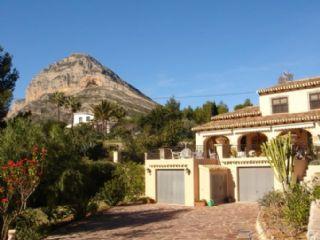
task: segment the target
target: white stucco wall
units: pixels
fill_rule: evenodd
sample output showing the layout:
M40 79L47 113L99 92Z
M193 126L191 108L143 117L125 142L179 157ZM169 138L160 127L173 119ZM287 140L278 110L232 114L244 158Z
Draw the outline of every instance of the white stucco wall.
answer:
M199 167L199 199L208 201L211 200L211 194L210 177L210 169L205 166L201 165Z
M208 137L220 135L226 136L229 140L230 145L238 145L238 141L241 136L247 133L254 132L259 132L264 134L270 139L276 137L283 131L287 129L294 129L301 128L306 130L310 132L313 138L313 144L320 145L320 122L304 122L302 123L287 124L279 125L262 127L242 128L232 129L222 130L224 131L219 130L215 130L198 132L195 134L196 138L196 145L201 146L205 144L205 141Z
M185 187L185 206L194 206L194 202L196 197L195 194L195 166L194 159L182 159L172 160L174 159L166 160L160 159L158 160L145 160L145 195L153 199L157 200L157 184L156 182L157 170L172 170L179 169L184 170L188 169L191 172L184 171L185 181L184 179Z
M315 93L320 92L320 88L318 87L319 88L306 89L277 93L273 94L263 95L259 97L259 101L260 109L262 116L271 115L272 113L272 106L271 99L281 97L288 97L288 101L289 113L293 113L306 112L310 110L309 98L309 94L311 93Z
M82 123L88 122L87 117L90 119L89 121L93 120L94 116L92 114L86 113L75 113L74 116L73 120L73 124L76 125L80 123L80 119L82 118L81 124Z

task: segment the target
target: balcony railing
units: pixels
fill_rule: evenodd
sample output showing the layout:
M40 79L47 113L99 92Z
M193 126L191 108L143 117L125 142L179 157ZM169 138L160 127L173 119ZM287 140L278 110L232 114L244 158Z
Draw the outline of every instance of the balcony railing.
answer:
M145 154L145 159L148 160L168 159L188 159L192 158L197 159L204 159L204 153L202 149L203 148L196 149L198 148L193 149L187 148L158 148L160 149L155 149L151 150L146 153Z
M216 146L210 148L203 145L197 145L193 148L166 148L154 149L145 154L145 159L149 160L168 159L183 159L192 158L201 160L204 159L210 159L215 160L229 158L250 158L265 157L263 153L261 148L261 144L249 144L231 145L226 144L222 145ZM307 145L301 145L297 146L293 146L294 153L297 157L302 156L307 156L313 159L320 159L320 146L316 147L312 147ZM221 149L217 149L219 146Z

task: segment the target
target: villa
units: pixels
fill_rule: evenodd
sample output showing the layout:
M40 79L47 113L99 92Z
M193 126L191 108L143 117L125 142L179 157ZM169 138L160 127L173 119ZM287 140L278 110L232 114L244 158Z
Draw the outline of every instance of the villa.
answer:
M196 148L194 152L186 148L180 153L173 152L169 149L160 149L157 156L146 154L145 166L146 172L146 195L160 202L194 206L197 201L202 200L219 202L232 201L256 201L269 191L273 189L280 189L280 184L275 177L267 159L261 151L261 145L270 139L286 134L290 132L292 137L293 147L296 153L295 166L295 173L299 181L303 181L308 169L308 164L315 155L315 150L320 144L320 77L314 77L294 81L290 80L280 81L277 85L259 90L259 106L247 107L236 111L215 116L209 122L194 128L196 140Z
M94 115L92 113L84 112L78 112L73 115L73 122L74 126L79 124L82 123L86 123L90 122L94 119Z
M94 119L94 115L90 112L77 112L73 114L73 126L76 126L80 124L92 123ZM112 127L114 126L115 122L113 121L109 122L107 122L106 131L106 133L110 133ZM66 126L69 128L71 127L71 124L70 124Z

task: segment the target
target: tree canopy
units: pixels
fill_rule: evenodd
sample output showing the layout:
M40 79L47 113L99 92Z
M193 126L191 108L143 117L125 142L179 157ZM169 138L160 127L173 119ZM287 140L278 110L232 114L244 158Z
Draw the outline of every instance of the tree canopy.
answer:
M12 68L12 57L8 52L4 52L3 48L0 45L0 121L1 123L6 116L9 110L10 105L13 97L13 92L15 88L15 84L19 76L18 71L14 68Z
M234 110L238 110L249 106L253 106L253 105L250 99L247 98L247 100L246 98L243 104L239 104L234 106Z

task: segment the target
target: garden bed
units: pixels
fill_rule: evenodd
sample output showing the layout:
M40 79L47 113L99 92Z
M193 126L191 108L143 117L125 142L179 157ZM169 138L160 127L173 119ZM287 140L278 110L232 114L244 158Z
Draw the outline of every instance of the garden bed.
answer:
M287 224L285 220L281 217L279 213L279 209L271 207L265 208L267 207L261 207L258 219L258 221L263 233L267 239L275 239L279 240L283 239L290 240L303 239L307 239L306 237L307 229L305 228L298 230Z

